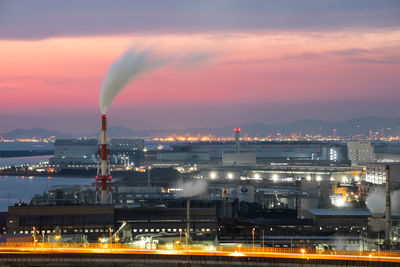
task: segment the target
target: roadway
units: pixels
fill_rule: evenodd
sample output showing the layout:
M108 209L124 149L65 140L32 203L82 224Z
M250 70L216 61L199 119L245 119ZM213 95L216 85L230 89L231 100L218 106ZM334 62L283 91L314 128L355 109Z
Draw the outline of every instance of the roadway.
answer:
M330 266L342 265L351 266L400 266L400 253L394 252L388 252L330 251L314 251L302 249L285 249L250 247L194 247L188 248L184 246L154 249L145 249L131 248L127 245L119 244L64 244L38 243L34 245L30 243L3 246L0 246L0 263L10 265L18 263L30 266L39 266L51 263L63 263L76 264L88 262L95 262L99 264L126 264L139 263L154 264L167 263L171 264L186 263L206 265L211 266L216 265L240 265L245 263L253 265L280 264L287 266L296 266L300 264L314 264Z

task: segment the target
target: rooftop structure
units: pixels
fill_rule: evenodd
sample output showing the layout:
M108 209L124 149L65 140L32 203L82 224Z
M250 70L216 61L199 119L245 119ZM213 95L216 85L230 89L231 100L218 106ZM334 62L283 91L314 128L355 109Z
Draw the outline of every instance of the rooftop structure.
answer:
M313 161L344 162L348 160L346 145L342 143L326 142L292 141L294 142L241 142L240 147L240 152L250 152L256 154L257 161L269 162L284 161L296 161L300 160ZM232 152L236 152L235 143L231 142L212 142L204 143L186 143L174 145L172 147L173 151L178 152L187 151L185 152L200 153L210 153L210 159L222 159L223 153Z

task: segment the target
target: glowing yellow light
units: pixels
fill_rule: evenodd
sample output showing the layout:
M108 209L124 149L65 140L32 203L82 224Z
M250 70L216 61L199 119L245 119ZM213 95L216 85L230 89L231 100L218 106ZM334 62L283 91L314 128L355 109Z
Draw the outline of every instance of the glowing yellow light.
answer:
M236 252L231 253L230 256L241 257L241 256L245 256L246 255L240 252L234 251Z

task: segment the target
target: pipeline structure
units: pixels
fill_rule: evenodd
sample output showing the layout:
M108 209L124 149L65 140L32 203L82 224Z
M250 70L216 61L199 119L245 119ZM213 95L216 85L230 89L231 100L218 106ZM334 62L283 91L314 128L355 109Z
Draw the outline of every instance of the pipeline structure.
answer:
M112 179L110 167L109 151L109 147L107 143L107 115L100 115L101 121L101 126L102 124L99 143L98 154L98 162L96 180L96 196L95 203L98 204L104 205L108 204L112 204L112 200L111 179Z

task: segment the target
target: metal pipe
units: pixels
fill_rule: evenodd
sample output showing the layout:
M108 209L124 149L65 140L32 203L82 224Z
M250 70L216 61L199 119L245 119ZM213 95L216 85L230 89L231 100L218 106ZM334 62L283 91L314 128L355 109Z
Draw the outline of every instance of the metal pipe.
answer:
M187 218L186 223L187 223L186 227L187 239L186 243L188 246L188 241L190 237L190 198L187 198Z
M391 208L390 189L390 170L389 165L386 165L386 169L385 167L386 173L386 222L385 237L385 241L386 245L390 246L390 241L391 221Z

